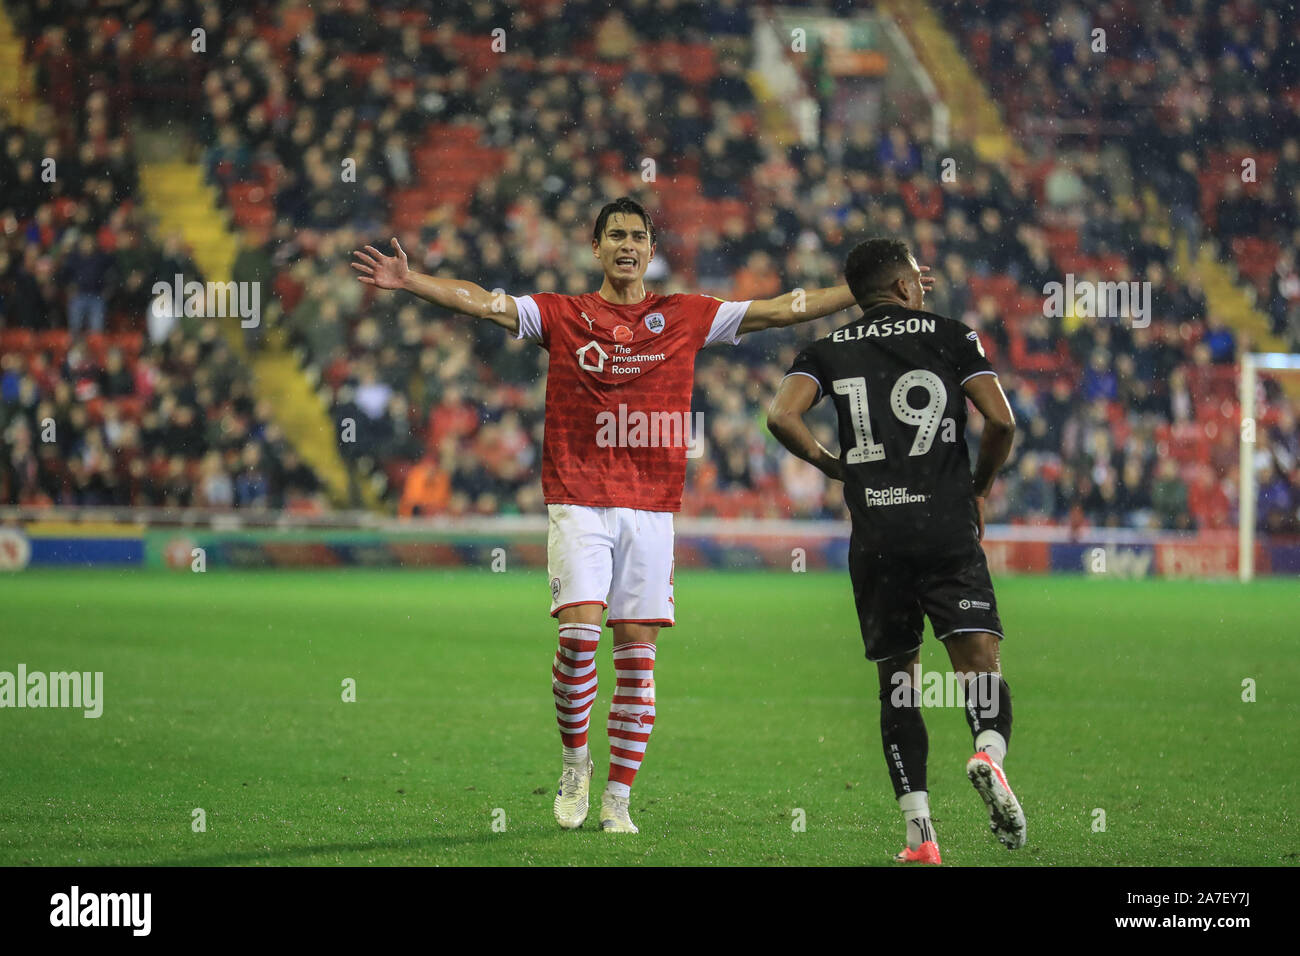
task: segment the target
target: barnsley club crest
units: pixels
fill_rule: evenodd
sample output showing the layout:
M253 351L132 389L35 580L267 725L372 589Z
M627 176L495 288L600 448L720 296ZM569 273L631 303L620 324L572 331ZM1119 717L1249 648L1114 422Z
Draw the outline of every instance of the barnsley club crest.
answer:
M658 334L663 331L665 324L665 319L662 313L654 312L645 316L644 321L645 326L651 333Z

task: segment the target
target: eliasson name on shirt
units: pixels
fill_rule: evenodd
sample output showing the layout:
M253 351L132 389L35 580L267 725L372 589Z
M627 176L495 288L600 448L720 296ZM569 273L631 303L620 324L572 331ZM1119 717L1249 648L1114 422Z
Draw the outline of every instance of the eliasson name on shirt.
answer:
M892 335L926 332L934 332L936 328L935 320L910 317L905 320L887 321L879 321L838 330L830 336L833 342L843 342L872 337L888 337Z

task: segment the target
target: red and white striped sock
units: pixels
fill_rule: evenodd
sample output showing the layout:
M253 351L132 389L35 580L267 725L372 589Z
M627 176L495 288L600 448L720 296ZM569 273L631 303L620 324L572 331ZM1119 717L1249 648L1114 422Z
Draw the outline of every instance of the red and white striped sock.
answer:
M630 643L615 647L613 654L616 673L616 688L611 704L607 726L611 754L607 792L626 797L639 769L655 719L655 696L653 675L656 647L649 643Z
M597 674L594 660L601 633L600 625L569 623L559 625L559 644L553 663L553 691L566 762L585 765L588 754L588 733L590 712L597 693Z

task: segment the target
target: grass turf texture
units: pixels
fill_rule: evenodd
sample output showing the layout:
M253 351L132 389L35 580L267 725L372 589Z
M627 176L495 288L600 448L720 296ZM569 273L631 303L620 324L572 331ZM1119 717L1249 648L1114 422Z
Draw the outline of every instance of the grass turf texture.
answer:
M555 643L543 573L345 571L182 574L158 571L40 571L0 577L0 669L104 671L104 715L86 720L79 710L0 709L0 865L564 864L885 864L904 836L880 748L874 668L863 659L846 575L689 572L677 576L679 626L663 633L657 669L658 723L631 805L640 836L602 835L596 823L607 760L604 718L613 684L608 630L598 656L602 689L593 716L593 809L583 831L561 832L550 813L560 762L548 671ZM1009 853L989 834L986 811L963 775L971 740L960 709L929 709L929 785L940 846L947 864L1072 865L1295 864L1299 860L1296 617L1300 587L1294 579L1237 583L1022 577L997 581L1004 626L1003 666L1014 695L1015 728L1007 771L1028 814L1029 845ZM946 670L947 657L928 633L922 667ZM356 679L357 703L341 701L343 679ZM1244 678L1257 681L1257 703L1242 702ZM205 809L207 832L192 832L192 809ZM1094 810L1105 810L1105 832L1094 832ZM795 809L806 813L806 831L794 832Z

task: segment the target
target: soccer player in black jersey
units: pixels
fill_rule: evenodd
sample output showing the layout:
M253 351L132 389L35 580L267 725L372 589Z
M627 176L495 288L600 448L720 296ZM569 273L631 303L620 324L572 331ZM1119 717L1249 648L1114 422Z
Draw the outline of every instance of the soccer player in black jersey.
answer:
M860 243L847 258L845 279L865 315L808 346L796 358L772 402L767 419L769 430L789 451L842 482L853 525L848 564L867 658L879 666L882 739L889 772L907 826L907 846L895 860L939 864L940 856L930 815L926 777L928 738L921 712L919 651L927 615L965 691L967 719L977 751L966 764L967 775L988 806L993 833L1011 850L1025 844L1026 819L1002 771L1012 724L1010 692L1000 673L999 644L1003 634L983 547L983 504L997 473L1010 453L1015 427L1011 409L976 334L960 322L922 310L924 295L920 269L903 241L877 238ZM838 417L840 456L818 443L802 417L823 395L831 397ZM968 396L984 417L984 428L973 476L964 437Z

